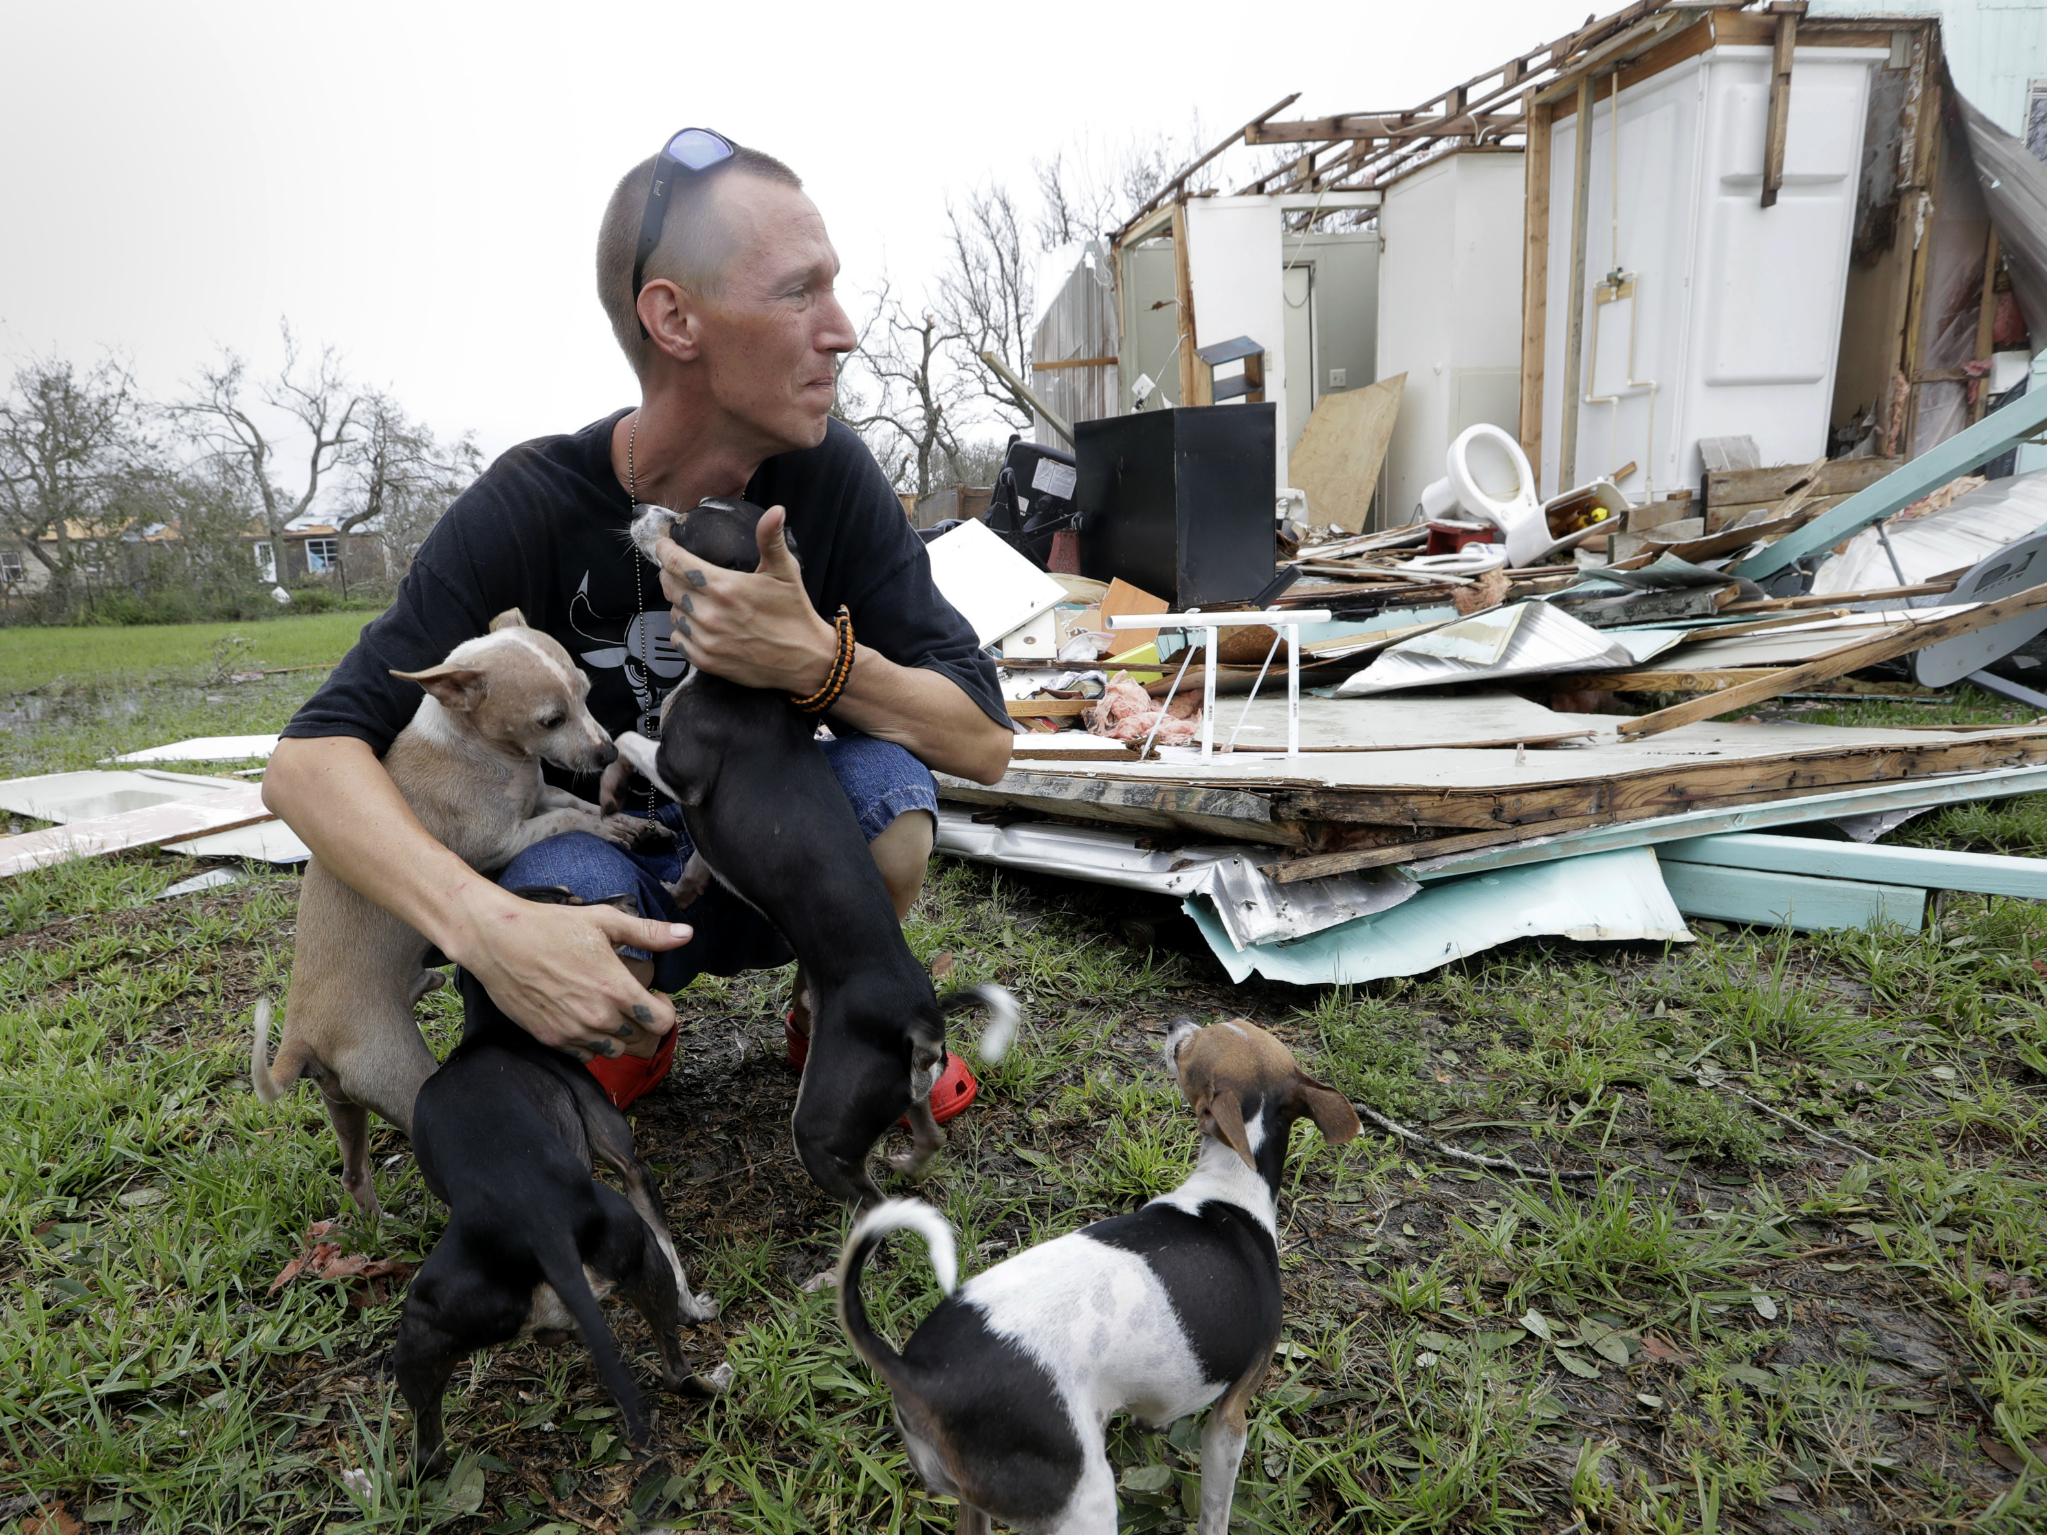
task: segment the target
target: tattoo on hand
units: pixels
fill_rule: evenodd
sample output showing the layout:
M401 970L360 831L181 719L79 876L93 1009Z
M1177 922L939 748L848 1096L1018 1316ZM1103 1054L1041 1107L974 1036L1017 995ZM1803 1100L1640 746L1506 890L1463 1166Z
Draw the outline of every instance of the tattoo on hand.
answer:
M621 1054L622 1048L618 1042L606 1039L599 1047L601 1054L608 1058L614 1058Z
M688 618L677 615L675 622L676 628L684 637L693 637L693 632Z
M693 600L687 592L679 595L677 605L683 614L690 614L694 612Z
M623 1021L615 1027L615 1034L620 1041L630 1041L636 1033L636 1025L632 1023Z
M707 579L703 572L692 569L684 572L684 579L689 586L699 589L707 587Z

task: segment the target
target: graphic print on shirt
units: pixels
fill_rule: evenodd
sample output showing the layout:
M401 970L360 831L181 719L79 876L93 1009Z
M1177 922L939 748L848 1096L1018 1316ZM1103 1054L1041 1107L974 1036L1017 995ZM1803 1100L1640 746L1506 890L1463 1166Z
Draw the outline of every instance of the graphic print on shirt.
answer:
M673 643L671 612L666 608L644 611L628 620L620 637L598 631L612 628L613 621L599 617L589 599L590 574L586 571L570 605L569 621L578 637L597 643L596 647L578 652L578 659L589 668L621 669L639 715L637 727L644 736L657 734L659 702L687 669L687 658Z

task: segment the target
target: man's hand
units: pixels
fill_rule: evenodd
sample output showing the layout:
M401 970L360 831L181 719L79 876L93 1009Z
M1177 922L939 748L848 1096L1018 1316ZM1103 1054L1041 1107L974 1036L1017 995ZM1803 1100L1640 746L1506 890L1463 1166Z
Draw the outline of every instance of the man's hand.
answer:
M655 952L677 948L691 937L689 926L632 916L607 906L572 906L528 901L492 886L480 887L481 909L468 917L465 940L449 957L476 976L499 1007L538 1041L580 1057L649 1054L660 1036L675 1026L672 1000L641 985L614 951L616 945L629 944Z
M825 683L836 651L836 632L811 606L797 562L783 537L785 510L771 507L756 525L760 559L757 573L728 571L701 561L671 539L660 542L661 589L672 605L673 637L693 665L742 686L774 689L798 696L810 695Z

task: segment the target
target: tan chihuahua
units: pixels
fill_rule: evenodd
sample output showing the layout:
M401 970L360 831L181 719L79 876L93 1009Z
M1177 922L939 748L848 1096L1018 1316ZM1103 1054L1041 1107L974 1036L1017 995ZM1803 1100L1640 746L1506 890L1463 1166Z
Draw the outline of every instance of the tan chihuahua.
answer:
M383 758L384 767L426 830L475 869L489 875L541 839L580 829L627 848L671 839L666 829L637 817L603 814L595 805L543 783L543 762L574 772L599 773L618 755L610 738L586 709L589 682L554 638L528 627L521 611L513 608L492 619L488 634L461 644L437 667L392 675L421 684L428 695ZM250 1077L260 1100L274 1102L304 1073L318 1083L341 1147L343 1187L366 1215L380 1214L368 1164L368 1108L410 1135L418 1088L438 1066L414 1022L413 1006L442 979L423 967L431 946L409 926L329 873L315 858L304 872L283 1037L274 1063L267 1059L272 1010L268 997L258 1001Z

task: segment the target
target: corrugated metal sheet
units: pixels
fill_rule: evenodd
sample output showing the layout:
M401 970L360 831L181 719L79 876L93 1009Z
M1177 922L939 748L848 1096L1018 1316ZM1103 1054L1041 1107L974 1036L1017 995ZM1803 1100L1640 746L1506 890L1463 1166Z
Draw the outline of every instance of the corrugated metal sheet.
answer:
M1118 356L1119 344L1114 290L1108 260L1099 253L1092 265L1084 258L1068 275L1032 336L1033 363ZM1116 415L1120 407L1119 369L1114 365L1035 370L1028 381L1035 395L1070 423ZM1061 442L1041 418L1034 424L1039 442Z

